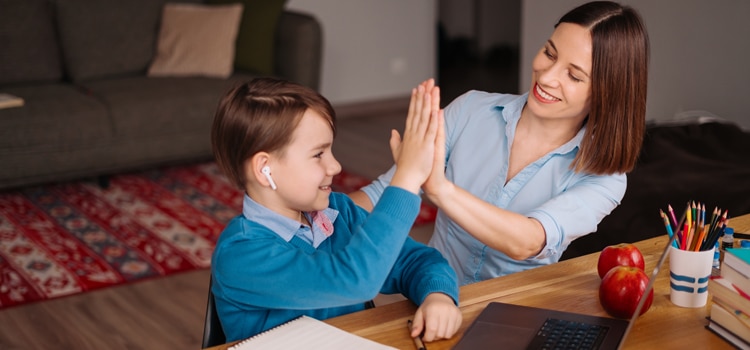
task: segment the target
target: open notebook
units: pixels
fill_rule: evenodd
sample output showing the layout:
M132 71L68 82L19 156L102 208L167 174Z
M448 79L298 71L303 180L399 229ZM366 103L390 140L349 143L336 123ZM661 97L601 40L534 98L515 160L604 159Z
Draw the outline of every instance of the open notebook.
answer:
M345 349L368 350L396 350L395 348L384 345L342 330L319 320L306 316L302 316L242 341L230 347L229 350L267 349L282 350L296 350L303 349L314 350Z
M453 349L458 350L470 350L490 348L500 348L508 350L519 349L554 349L558 347L548 345L555 341L554 337L565 337L565 342L574 341L582 345L571 348L582 349L615 349L620 348L636 320L647 299L642 297L633 315L629 321L618 319L567 312L495 302L490 302L469 327L462 338ZM665 260L675 235L669 241L652 273L643 295L648 295L653 288L654 281Z

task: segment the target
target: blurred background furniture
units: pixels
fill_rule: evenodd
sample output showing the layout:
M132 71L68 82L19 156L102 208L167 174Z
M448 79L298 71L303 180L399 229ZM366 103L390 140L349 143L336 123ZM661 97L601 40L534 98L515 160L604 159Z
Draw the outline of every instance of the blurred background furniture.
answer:
M28 0L22 1L0 0L0 91L24 98L25 105L21 107L0 109L0 189L38 183L104 175L122 171L180 162L211 158L209 135L210 126L219 98L234 85L258 76L278 76L318 89L320 77L322 44L320 23L312 15L284 10L285 0L262 1L239 1L244 7L237 35L237 45L233 71L227 78L202 74L154 76L148 73L159 43L163 9L168 0ZM222 1L179 0L169 1L209 6ZM213 51L206 54L220 55Z

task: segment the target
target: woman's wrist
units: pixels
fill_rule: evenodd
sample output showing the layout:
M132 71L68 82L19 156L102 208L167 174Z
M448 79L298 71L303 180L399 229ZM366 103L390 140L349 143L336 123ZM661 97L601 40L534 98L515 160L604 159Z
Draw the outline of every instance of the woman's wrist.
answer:
M429 188L424 188L424 192L428 199L435 205L440 208L442 208L444 203L449 203L451 197L455 191L455 186L451 181L445 180L442 185L436 186L432 186Z

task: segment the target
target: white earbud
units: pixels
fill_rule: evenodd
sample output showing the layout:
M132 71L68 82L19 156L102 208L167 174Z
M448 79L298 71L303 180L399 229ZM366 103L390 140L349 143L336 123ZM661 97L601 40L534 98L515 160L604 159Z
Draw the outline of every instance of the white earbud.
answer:
M277 187L275 183L270 174L270 167L266 166L265 166L260 170L269 182L272 189L276 191Z

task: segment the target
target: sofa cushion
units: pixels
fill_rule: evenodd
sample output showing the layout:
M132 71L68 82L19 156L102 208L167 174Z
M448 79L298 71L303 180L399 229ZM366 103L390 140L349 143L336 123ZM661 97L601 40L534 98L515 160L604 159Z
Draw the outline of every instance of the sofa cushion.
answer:
M252 76L235 74L228 79L221 79L198 77L175 78L171 77L149 78L144 76L92 81L86 83L86 87L110 108L116 138L144 139L199 130L208 137L211 123L220 98L224 94L236 84L253 78Z
M30 154L50 150L67 150L90 147L101 140L110 138L113 134L107 109L102 103L69 84L52 83L26 86L5 87L4 91L23 98L25 102L23 107L0 109L0 158L3 158L3 153L17 153Z
M57 19L66 72L72 80L77 82L99 78L127 75L144 75L154 55L156 41L163 5L168 2L197 2L197 0L73 0L57 0Z
M264 75L271 75L275 73L274 60L275 42L278 20L287 0L207 0L208 3L216 4L239 3L243 4L244 8L236 44L235 67L252 72Z
M58 81L63 77L60 51L55 32L52 8L49 0L0 0L0 85L31 82L45 82Z
M232 74L235 49L235 42L242 12L242 4L221 5L177 4L167 4L164 8L157 45L156 55L148 70L148 76L202 76L226 78Z

